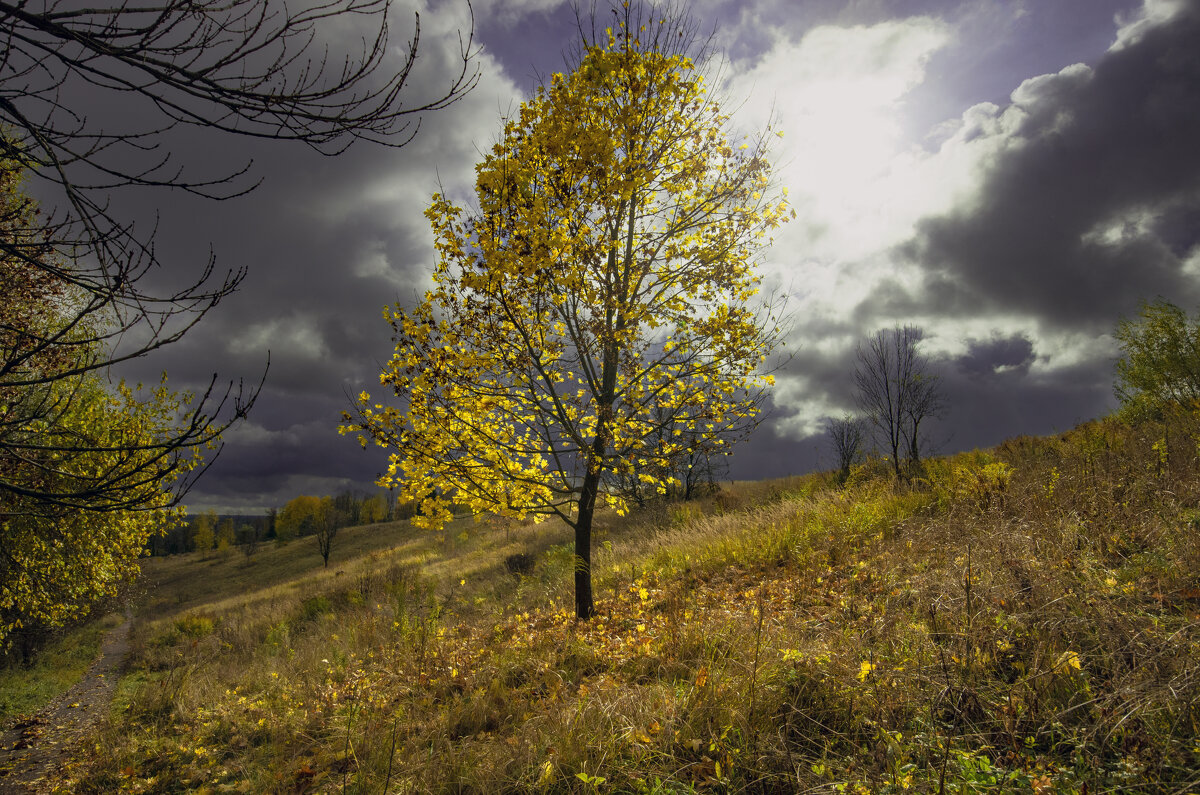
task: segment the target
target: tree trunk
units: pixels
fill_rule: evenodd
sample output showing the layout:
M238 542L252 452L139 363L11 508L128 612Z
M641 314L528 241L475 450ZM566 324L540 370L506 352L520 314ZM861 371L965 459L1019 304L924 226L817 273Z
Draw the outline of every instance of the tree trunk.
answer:
M898 480L902 477L900 462L900 444L898 439L893 435L890 442L892 457L892 463L895 475Z
M598 413L596 430L578 504L577 518L575 524L575 598L577 619L588 621L595 613L591 576L591 530L610 431L608 426L613 420L612 407L615 399L619 353L615 340L625 326L624 307L628 297L630 270L633 260L633 245L636 198L631 197L627 206L618 213L619 218L628 211L624 275L618 274L617 235L619 227L613 226L607 265L610 291L605 307L605 328L600 388L597 395Z
M909 440L909 463L915 473L919 462L919 430L920 418L914 418L912 422L912 427L911 436Z
M585 620L590 619L595 613L591 576L591 530L600 478L598 470L588 472L585 478L578 506L577 520L575 524L575 553L574 570L576 615L578 619Z

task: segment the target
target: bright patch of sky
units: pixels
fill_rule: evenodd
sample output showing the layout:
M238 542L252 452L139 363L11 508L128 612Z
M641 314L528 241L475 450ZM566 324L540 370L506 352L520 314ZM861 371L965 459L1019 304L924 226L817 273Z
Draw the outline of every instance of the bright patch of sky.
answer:
M781 248L802 251L818 260L855 260L901 239L933 200L927 183L912 173L915 159L903 139L897 118L905 95L925 78L925 67L931 54L946 43L949 32L945 24L925 17L866 26L814 28L797 41L781 37L752 70L732 77L727 86L730 98L750 97L738 113L739 122L761 127L773 113L784 137L774 154L780 183L787 187L801 223L780 235Z
M1038 135L1050 135L1070 121L1061 100L1091 78L1092 69L1082 64L1061 64L1059 72L1031 77L1014 88L1006 105L982 102L915 135L906 132L913 91L942 76L929 74L929 62L942 51L963 47L962 37L986 31L977 14L963 16L959 26L931 16L916 16L868 25L819 25L798 35L776 32L766 52L743 71L732 70L725 87L731 99L748 98L735 117L748 129L762 128L770 119L786 135L773 151L779 182L787 188L799 218L777 235L776 247L766 257L766 269L793 295L793 309L801 319L792 346L849 351L871 328L910 323L926 329L926 354L948 361L965 354L975 339L1032 337L1038 340L1037 372L1045 373L1114 355L1111 339L1053 331L1031 316L1002 312L955 319L936 305L914 307L901 301L905 311L892 314L865 304L883 293L917 296L924 275L918 263L907 261L895 249L913 237L921 218L965 211L984 199L980 190L999 157L1028 144L1024 131L1036 117ZM806 376L784 374L775 399L792 417L780 424L798 438L820 432L821 417L839 411ZM1183 5L1173 0L1148 0L1141 12L1120 21L1113 48L1127 46L1151 27L1164 23ZM1137 234L1154 218L1150 212L1134 212L1093 231L1096 241ZM830 318L869 319L869 324L830 324ZM827 335L822 341L803 336L810 332Z

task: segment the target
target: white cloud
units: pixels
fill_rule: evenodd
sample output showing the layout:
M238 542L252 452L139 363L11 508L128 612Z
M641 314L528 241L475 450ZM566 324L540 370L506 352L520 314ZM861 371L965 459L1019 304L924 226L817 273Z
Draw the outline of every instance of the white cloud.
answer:
M1112 362L1117 358L1118 348L1114 339L1108 334L1099 335L1080 333L1056 333L1042 333L1038 338L1039 354L1030 368L1031 376L1053 380L1056 374L1073 368L1084 367L1102 361Z
M289 361L319 361L328 357L330 352L320 332L308 318L294 314L254 324L245 329L240 335L229 340L228 345L229 352L236 355L247 354L263 354L270 351L274 357Z
M1081 237L1082 242L1103 246L1114 246L1144 238L1153 232L1153 224L1160 215L1154 208L1139 206L1125 209L1087 230Z
M276 430L270 430L251 420L245 420L233 426L223 434L223 441L232 446L253 446L264 447L269 445L282 446L280 445L295 446L302 443L302 436L293 428L287 428Z
M1189 251L1186 257L1184 257L1181 263L1181 270L1193 279L1200 280L1200 243Z
M943 22L921 17L869 26L813 28L798 41L783 38L749 71L731 76L727 89L731 98L750 97L738 116L739 122L763 126L773 110L785 137L775 154L780 182L788 187L801 221L780 237L787 249L803 251L819 259L856 259L900 239L908 215L901 208L911 207L911 196L901 196L902 186L913 187L903 172L911 167L898 118L905 95L923 80L928 57L948 42L950 31Z
M1168 22L1187 7L1189 0L1143 0L1143 6L1136 12L1127 18L1119 14L1115 20L1119 26L1115 40L1109 51L1118 51L1138 42L1148 30Z

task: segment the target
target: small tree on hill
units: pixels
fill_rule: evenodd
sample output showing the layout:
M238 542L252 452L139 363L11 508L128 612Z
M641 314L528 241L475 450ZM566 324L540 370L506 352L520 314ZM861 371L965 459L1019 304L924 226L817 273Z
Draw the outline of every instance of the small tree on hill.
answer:
M1160 413L1169 406L1193 407L1200 404L1200 318L1192 319L1179 307L1163 299L1143 304L1136 318L1122 318L1118 323L1114 335L1123 354L1116 364L1115 392L1125 411L1135 413Z
M318 509L313 517L314 525L314 537L325 568L328 568L329 559L335 538L339 529L350 520L350 516L344 510L337 508L333 498L325 497L320 500Z
M389 509L387 497L383 494L375 494L363 500L361 504L359 516L359 523L364 524L372 524L385 521L388 517Z
M195 517L192 539L194 551L205 552L210 550L215 546L217 517L214 511L207 511Z
M314 533L318 528L323 510L322 499L315 496L301 495L289 501L279 512L276 520L277 536L285 540Z
M851 468L862 459L865 436L865 431L862 419L845 414L840 418L826 417L826 433L829 439L837 461L837 475L839 483L845 483L850 474Z
M1136 319L1123 318L1118 322L1114 335L1123 354L1116 364L1115 390L1124 416L1136 420L1163 420L1163 463L1170 469L1173 453L1170 417L1177 419L1193 414L1200 405L1200 317L1190 319L1183 309L1163 299L1143 304Z
M708 444L701 434L692 431L692 439L684 438L685 451L671 469L671 477L680 484L674 489L677 497L684 500L691 500L719 491L718 481L728 474L728 458L729 448L725 445L719 446Z
M667 471L682 449L684 430L719 444L718 428L757 412L757 396L771 380L758 369L777 343L778 331L756 302L755 254L787 213L786 203L772 194L765 136L732 142L728 117L705 90L701 73L688 55L695 42L686 19L659 19L650 5L633 1L614 8L614 28L586 41L572 73L556 76L506 124L502 139L477 167L477 211L468 213L437 194L428 212L440 255L431 292L412 310L387 310L397 345L381 379L406 403L403 410L374 402L366 392L342 429L396 450L379 485L398 486L402 499L419 502L423 527L442 526L455 505L516 518L557 516L575 531L575 615L592 617L591 532L597 502L625 511L626 494L601 484L632 473L660 493L679 484ZM660 410L677 423L679 434L660 438Z
M923 335L922 329L912 326L897 327L889 329L880 329L858 347L854 374L858 404L885 450L889 451L894 472L897 478L902 476L902 460L906 459L910 467L915 468L919 464L922 446L926 442L922 429L926 420L942 416L946 408L938 377L932 372L928 359L918 351Z
M238 528L237 535L242 548L243 553L248 561L254 555L258 548L259 543L262 537L262 532L258 523L243 523Z
M228 549L237 543L237 533L235 524L232 517L225 517L218 522L216 530L216 548L222 550Z

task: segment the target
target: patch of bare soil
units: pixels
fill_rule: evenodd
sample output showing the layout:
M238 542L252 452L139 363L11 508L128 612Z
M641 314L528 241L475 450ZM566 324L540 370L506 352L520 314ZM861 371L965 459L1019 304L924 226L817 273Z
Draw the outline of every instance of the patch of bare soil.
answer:
M129 619L105 636L99 656L79 683L51 703L38 715L13 727L0 736L0 795L25 795L52 791L62 768L92 736L109 711L118 677L118 667L129 652Z

